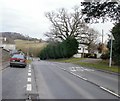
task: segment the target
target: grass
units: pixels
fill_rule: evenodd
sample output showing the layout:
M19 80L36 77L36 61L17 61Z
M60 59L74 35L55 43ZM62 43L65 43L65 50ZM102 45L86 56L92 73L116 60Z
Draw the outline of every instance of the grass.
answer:
M26 64L29 64L33 61L29 59L30 60L25 61L28 63Z
M15 40L16 47L19 51L20 48L24 53L30 52L29 53L33 54L33 56L38 56L39 52L48 44L45 42L39 42L41 43L32 41L22 40Z
M68 59L61 59L53 60L51 61L62 62L71 63L76 64L82 66L88 67L89 69L89 67L99 69L113 72L120 73L120 70L119 72L118 68L120 68L120 67L112 65L114 66L110 67L108 65L108 61L103 60L91 63L92 62L88 63L90 62L82 62L80 61L85 59L83 58L70 58Z
M105 70L113 72L120 73L119 69L118 71L118 66L115 66L109 67L108 64L106 64L103 62L89 63L82 62L80 63L76 63L79 65L83 66L90 67L98 69Z
M76 63L80 61L81 60L83 59L81 58L69 58L67 59L58 59L48 60L50 61L61 62L72 63Z

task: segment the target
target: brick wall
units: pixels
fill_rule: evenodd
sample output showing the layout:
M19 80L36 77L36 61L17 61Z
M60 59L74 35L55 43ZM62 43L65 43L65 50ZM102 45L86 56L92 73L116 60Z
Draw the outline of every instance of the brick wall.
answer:
M9 65L9 61L10 55L8 50L4 49L1 47L0 48L0 67L3 67L1 68L0 69L0 70L8 66Z
M2 48L2 61L4 62L9 61L10 55L9 51L5 49Z

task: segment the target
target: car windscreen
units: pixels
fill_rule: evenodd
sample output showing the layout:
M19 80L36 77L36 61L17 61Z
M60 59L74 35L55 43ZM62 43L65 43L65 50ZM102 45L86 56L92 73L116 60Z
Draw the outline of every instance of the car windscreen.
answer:
M17 58L24 59L24 56L22 55L13 55L12 58Z

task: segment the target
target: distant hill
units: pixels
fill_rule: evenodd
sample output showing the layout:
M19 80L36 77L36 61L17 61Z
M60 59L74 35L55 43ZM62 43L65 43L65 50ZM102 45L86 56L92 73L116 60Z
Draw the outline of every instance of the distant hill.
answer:
M45 47L47 47L45 46L49 43L43 42L38 42L34 41L22 40L18 39L16 40L15 41L17 51L18 50L22 50L22 53L23 51L26 55L29 51L29 55L32 56L37 57L42 49Z
M2 37L10 38L10 39L14 40L19 39L24 40L37 41L42 41L42 39L33 38L31 37L25 36L19 33L15 32L0 32L1 35L2 33Z

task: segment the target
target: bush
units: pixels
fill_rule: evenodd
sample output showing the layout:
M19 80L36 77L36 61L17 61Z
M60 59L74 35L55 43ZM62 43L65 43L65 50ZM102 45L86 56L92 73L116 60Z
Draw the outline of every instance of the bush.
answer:
M84 53L84 58L97 58L97 55L93 53ZM82 55L83 55L83 54L82 53Z
M74 38L68 38L68 39L60 43L48 44L47 47L46 47L41 51L39 55L40 59L44 59L42 60L48 59L52 59L65 58L69 58L73 56L73 55L77 53L78 47L78 43L76 39Z
M102 59L104 60L109 59L109 53L105 53L107 54L102 54L101 56L101 60Z
M113 45L112 54L113 62L114 60L115 64L120 65L120 22L118 23L116 23L111 32L112 32L113 36L114 36L115 40L113 40ZM111 40L109 40L108 45L107 45L109 49L110 52L111 44Z

